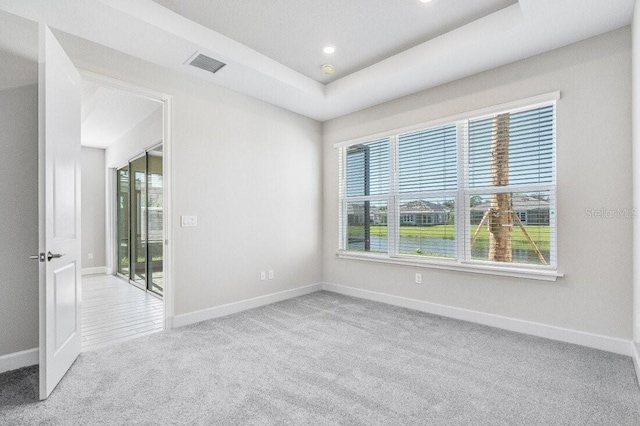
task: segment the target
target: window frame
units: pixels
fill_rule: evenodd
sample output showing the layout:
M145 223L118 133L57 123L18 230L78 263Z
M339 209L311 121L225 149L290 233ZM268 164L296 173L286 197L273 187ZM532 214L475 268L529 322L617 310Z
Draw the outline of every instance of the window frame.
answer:
M339 247L336 255L341 258L459 271L552 281L564 275L558 271L557 258L557 213L556 192L557 102L561 97L557 91L459 114L334 144L334 148L338 149L339 165ZM498 187L470 187L468 154L469 140L468 124L470 120L478 120L506 112L512 113L541 107L554 104L553 149L553 173L551 183L525 185L520 184ZM549 191L553 212L549 217L553 240L549 265L492 262L485 260L471 259L471 248L467 241L471 226L470 221L471 210L468 205L471 196L507 192L514 193L533 192ZM409 192L404 194L399 191L398 144L401 135L448 125L457 125L456 145L457 185L455 190ZM401 218L400 205L402 200L433 198L454 199L455 258L443 258L420 256L399 253L400 222ZM351 146L381 140L389 139L390 180L389 193L384 195L357 197L348 197L346 191L346 149ZM348 202L359 202L366 201L385 201L387 205L387 253L347 250L347 226L345 213Z

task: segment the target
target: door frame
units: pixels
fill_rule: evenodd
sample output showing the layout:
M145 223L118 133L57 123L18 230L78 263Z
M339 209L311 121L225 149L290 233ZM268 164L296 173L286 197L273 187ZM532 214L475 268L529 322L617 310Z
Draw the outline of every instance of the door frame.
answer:
M173 285L174 281L173 254L174 229L172 225L173 209L173 189L172 156L173 147L172 140L172 95L156 91L89 71L80 69L80 73L83 79L92 82L154 101L162 103L163 113L163 197L164 207L163 224L165 232L163 268L164 276L163 302L164 306L164 330L173 328L172 319L174 315L174 292ZM117 266L115 262L117 258L116 213L115 209L116 191L115 185L116 179L116 168L106 168L106 213L106 241L107 273L117 275ZM159 141L155 142L144 148L144 152L158 145Z

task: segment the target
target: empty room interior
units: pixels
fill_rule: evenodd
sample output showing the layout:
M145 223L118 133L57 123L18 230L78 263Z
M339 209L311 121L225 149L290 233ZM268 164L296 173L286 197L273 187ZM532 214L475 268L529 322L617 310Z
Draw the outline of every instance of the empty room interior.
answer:
M0 0L0 424L640 424L640 10L633 0L441 0L288 2L140 0Z

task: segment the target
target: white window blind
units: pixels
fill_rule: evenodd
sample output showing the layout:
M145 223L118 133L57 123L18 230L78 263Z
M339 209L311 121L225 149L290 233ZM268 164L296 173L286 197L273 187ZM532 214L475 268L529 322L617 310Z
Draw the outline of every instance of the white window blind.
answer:
M514 113L506 113L476 120L469 120L469 186L473 187L549 183L553 182L554 156L554 121L555 117L553 104L541 107ZM498 155L507 155L508 165L508 181L496 185L491 181L495 179L492 168L493 161L492 150L492 143L496 135L496 122L500 116L506 121L508 142L505 152L494 153Z
M399 136L398 149L399 191L403 193L457 189L457 137L455 124L410 133Z
M346 151L347 165L347 196L352 197L387 194L389 190L390 175L389 170L389 146L388 139L384 139L349 147Z

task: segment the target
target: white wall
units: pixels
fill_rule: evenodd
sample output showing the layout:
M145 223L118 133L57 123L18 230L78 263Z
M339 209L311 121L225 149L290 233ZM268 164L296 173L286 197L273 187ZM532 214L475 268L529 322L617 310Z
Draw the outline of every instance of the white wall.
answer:
M106 243L105 212L105 150L96 148L82 147L81 154L82 184L81 182L82 237L81 241L82 247L82 257L81 264L83 269L106 267L105 247ZM90 252L94 258L89 259Z
M105 150L105 164L107 168L117 168L126 164L130 159L143 153L149 148L161 142L163 137L163 115L161 103L149 100L149 102L157 103L158 109L151 114L122 136Z
M179 215L194 215L198 217L198 228L178 228L174 247L176 283L176 313L180 314L322 281L321 222L321 150L320 127L318 123L271 106L261 105L247 99L234 99L218 96L207 98L192 95L182 96L174 97L174 199L175 205L173 223L178 225ZM275 270L275 280L263 282L259 281L259 270Z
M38 261L29 260L29 256L38 253L38 176L38 133L37 120L38 102L36 85L29 86L0 91L0 275L0 356L38 347Z
M632 106L633 162L633 201L634 207L638 215L634 220L633 233L633 298L634 314L633 329L634 341L640 343L640 6L637 2L634 9L632 28Z
M174 274L175 314L183 314L316 283L322 281L322 238L321 125L315 121L234 92L147 63L68 35L60 35L61 42L72 58L80 67L173 96L172 139L173 215L170 219L175 231L170 240L174 255ZM198 216L198 227L179 228L180 215ZM259 281L259 271L275 269L275 280ZM112 165L107 151L107 166Z
M631 287L632 257L632 220L623 218L605 219L587 219L584 209L614 209L631 207L631 58L631 35L628 27L592 39L330 121L324 123L324 278L327 282L404 297L613 337L630 339L632 334L632 291ZM554 283L375 263L337 258L338 238L338 161L334 143L557 90L563 94L557 105L558 233L558 269L566 275ZM414 272L423 272L423 285L414 284Z

